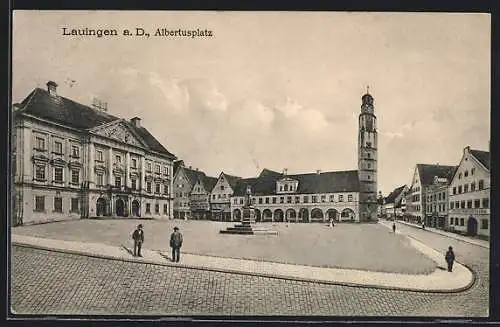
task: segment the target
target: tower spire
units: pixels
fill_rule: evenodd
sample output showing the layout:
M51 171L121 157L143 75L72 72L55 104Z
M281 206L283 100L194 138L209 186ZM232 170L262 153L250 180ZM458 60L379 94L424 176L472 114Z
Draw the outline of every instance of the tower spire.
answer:
M367 94L369 94L369 85L366 86L367 90Z

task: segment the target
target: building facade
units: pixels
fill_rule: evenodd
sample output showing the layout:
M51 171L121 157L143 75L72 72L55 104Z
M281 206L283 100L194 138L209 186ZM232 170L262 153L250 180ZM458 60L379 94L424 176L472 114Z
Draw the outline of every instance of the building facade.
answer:
M283 222L325 222L331 220L357 222L361 221L359 214L359 188L358 171L322 172L289 175L264 169L257 178L240 179L236 186L234 195L231 200L232 219L236 221L240 220L247 188L251 188L252 200L256 215L256 221Z
M448 223L450 229L472 235L481 235L489 237L490 233L490 153L485 151L474 150L467 146L464 149L462 158L458 167L451 180L448 191L449 199L449 206Z
M104 108L93 108L73 101L57 94L57 84L51 81L47 83L47 90L37 88L24 100L19 104L14 105L13 146L12 150L13 158L14 197L13 202L13 224L17 225L59 220L85 218L102 216L125 217L146 217L166 219L172 216L172 200L171 196L172 182L171 174L174 155L164 148L142 125L139 117L126 120L108 114Z
M219 176L216 183L210 193L210 204L211 216L213 220L226 221L231 221L231 197L233 196L236 184L240 177L229 175L222 172Z
M425 211L426 213L424 221L425 226L428 226L436 228L444 229L446 225L448 213L448 188L450 180L447 178L439 178L435 176L433 184L428 186L425 191L426 205Z
M405 199L406 203L406 212L404 216L405 220L413 223L424 224L426 215L426 192L428 187L432 185L435 178L445 178L449 179L453 174L456 168L456 166L443 165L417 164L415 168L411 183Z
M390 219L401 219L404 213L404 200L405 196L408 191L407 185L403 185L393 190L384 200L384 208L385 216Z

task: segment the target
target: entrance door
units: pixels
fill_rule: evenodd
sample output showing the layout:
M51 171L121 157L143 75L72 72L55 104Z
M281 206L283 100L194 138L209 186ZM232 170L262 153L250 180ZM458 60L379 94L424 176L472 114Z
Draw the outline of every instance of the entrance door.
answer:
M97 200L96 209L97 213L96 211L97 216L102 216L106 215L106 201L104 198L100 198Z
M117 199L116 202L116 215L120 217L123 217L125 212L125 205L123 200L121 199Z
M471 216L472 217L469 217L467 224L467 234L473 236L477 235L478 224L476 219L475 218Z
M135 199L132 203L132 213L135 217L139 217L140 216L139 209L139 202L136 200Z

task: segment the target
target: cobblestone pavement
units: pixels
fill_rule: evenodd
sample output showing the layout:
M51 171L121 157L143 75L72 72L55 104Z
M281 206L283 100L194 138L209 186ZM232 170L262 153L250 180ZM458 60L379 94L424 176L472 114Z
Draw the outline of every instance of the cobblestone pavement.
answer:
M487 316L489 292L488 260L489 250L438 235L404 226L399 226L401 230L438 249L453 245L458 259L478 272L478 282L469 290L455 294L431 294L329 285L208 271L109 260L14 246L12 254L12 308L19 314L103 314L146 315L276 315L409 316Z

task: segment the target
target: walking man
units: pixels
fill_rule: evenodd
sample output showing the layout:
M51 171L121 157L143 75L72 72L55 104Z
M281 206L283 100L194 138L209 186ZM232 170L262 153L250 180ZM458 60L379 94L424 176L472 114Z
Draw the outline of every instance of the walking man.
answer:
M140 224L136 227L138 228L133 232L132 237L134 241L134 249L133 256L137 256L142 257L141 252L141 248L142 244L144 241L144 233L142 229L142 224Z
M179 231L179 227L174 227L174 231L171 235L170 240L170 246L172 249L172 261L175 262L179 262L180 258L180 249L182 245L183 239L182 235Z
M451 272L452 272L453 265L455 258L455 256L453 250L451 246L449 246L449 248L447 252L446 251L445 259L447 263L448 267L448 271Z
M392 226L393 233L397 232L396 231L396 226L394 222Z

